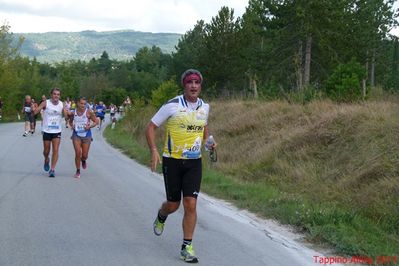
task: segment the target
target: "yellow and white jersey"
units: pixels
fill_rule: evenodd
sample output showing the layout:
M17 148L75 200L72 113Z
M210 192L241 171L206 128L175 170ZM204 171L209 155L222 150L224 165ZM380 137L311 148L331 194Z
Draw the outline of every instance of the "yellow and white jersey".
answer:
M197 159L201 157L201 149L204 131L204 128L207 124L209 109L209 104L198 98L196 103L188 102L182 94L172 99L160 108L151 120L155 125L159 127L166 121L166 130L165 143L163 152L163 156L178 159Z

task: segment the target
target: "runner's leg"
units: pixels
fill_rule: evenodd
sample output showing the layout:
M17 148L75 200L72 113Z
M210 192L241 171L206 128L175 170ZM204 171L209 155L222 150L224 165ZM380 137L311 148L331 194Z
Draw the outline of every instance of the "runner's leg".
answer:
M24 127L25 131L24 132L24 136L26 136L30 130L30 121L29 120L25 120L25 124Z
M49 161L49 156L51 144L51 141L49 141L45 140L44 142L43 140L43 154L45 161L45 163L48 163Z
M60 142L61 138L56 137L54 138L53 138L51 142L52 144L52 151L51 166L51 170L54 170L58 160L59 154L59 150Z
M86 161L88 159L88 155L90 147L91 142L83 143L82 141L82 150L81 159L82 161Z
M82 154L82 143L81 139L77 138L73 138L73 144L75 152L75 165L77 170L80 169L81 160Z
M197 199L193 197L184 197L183 200L184 211L184 215L182 224L183 228L184 239L192 239L193 237L197 219L197 214L196 209Z

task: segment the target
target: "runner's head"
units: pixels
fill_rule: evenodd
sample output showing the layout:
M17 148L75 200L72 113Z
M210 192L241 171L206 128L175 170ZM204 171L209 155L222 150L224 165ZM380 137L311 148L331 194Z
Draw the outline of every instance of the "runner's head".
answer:
M194 102L196 101L201 91L201 86L203 79L202 75L198 70L192 69L188 69L182 74L181 78L181 82L184 88L184 95L189 101Z
M46 101L46 96L44 95L42 95L41 98L42 101Z
M31 96L30 95L26 95L25 98L25 102L27 103L31 103Z
M77 103L77 108L82 111L86 108L86 105L87 101L85 97L82 96L78 98Z
M197 70L195 69L187 69L181 76L181 83L184 88L186 84L186 83L192 80L197 80L201 85L203 80L202 74Z
M53 88L52 88L50 92L52 101L56 103L59 101L61 92L60 88L56 87L55 87Z

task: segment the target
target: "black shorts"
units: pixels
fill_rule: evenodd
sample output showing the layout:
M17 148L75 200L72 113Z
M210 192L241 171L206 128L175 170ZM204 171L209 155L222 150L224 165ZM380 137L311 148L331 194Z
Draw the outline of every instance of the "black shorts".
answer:
M202 165L201 158L197 159L179 159L169 158L163 157L163 166L162 164L163 171L166 194L168 201L177 202L181 201L181 196L183 193L183 197L190 197L197 198L200 191L201 180L202 176Z
M51 133L43 132L43 141L50 141L55 138L61 138L61 132L57 133Z
M35 121L35 117L30 113L26 113L25 111L24 118L25 122L27 122L34 123Z

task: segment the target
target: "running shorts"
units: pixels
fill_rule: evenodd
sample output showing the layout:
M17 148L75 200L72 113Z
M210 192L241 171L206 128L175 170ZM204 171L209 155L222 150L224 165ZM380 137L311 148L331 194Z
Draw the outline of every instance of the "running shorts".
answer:
M162 164L164 179L167 200L174 202L180 202L182 193L184 197L190 197L197 198L199 194L200 190L201 181L202 175L202 165L201 158L197 159L178 159L163 157L163 164Z
M43 141L50 141L55 138L61 138L61 132L57 133L51 133L43 132Z
M91 136L87 137L82 137L78 136L74 131L71 137L72 140L78 140L78 139L82 142L80 143L86 144L90 144L93 140L93 138Z

